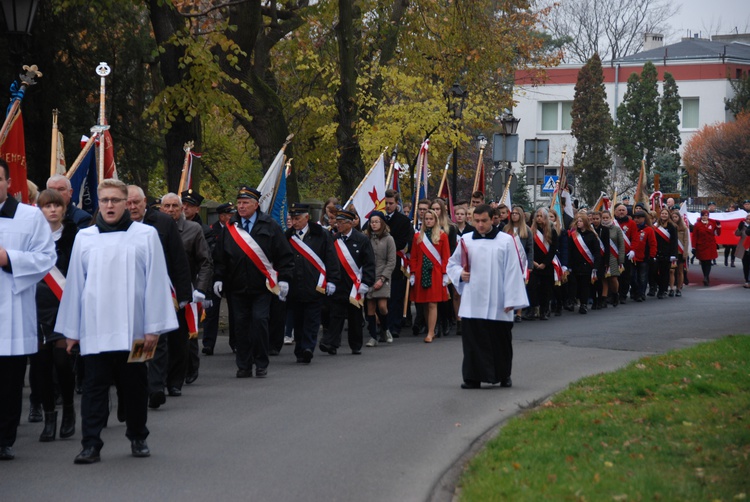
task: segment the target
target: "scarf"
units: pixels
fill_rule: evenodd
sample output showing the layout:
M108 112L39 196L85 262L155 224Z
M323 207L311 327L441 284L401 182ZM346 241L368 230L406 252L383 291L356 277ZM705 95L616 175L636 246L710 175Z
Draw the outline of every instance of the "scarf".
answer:
M120 231L127 231L132 223L129 212L126 208L120 220L111 225L104 221L101 213L99 212L96 217L96 225L100 233L104 233Z
M425 289L429 289L432 285L432 276L433 264L430 258L427 255L423 256L421 275L421 286ZM431 229L426 229L424 235L425 239L431 240Z

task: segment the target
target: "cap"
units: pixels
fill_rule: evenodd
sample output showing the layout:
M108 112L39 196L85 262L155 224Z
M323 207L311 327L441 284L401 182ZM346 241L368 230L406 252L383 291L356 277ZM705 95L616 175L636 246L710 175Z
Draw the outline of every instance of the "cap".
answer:
M228 203L219 204L221 205L217 206L216 211L219 214L229 214L234 213L236 212L236 208L235 208L233 203L231 202L226 202Z
M712 201L708 203L709 207L711 205L716 205L716 203Z
M633 218L646 217L646 212L642 210L638 210L633 214Z
M710 214L708 210L704 209L705 210L701 210L700 215L702 216L706 215L707 216Z
M153 209L159 209L161 205L161 198L156 198L148 204L149 207Z
M192 189L188 189L181 193L182 202L192 204L190 205L200 206L205 197L200 195L197 191Z
M624 196L623 196L621 200L625 201L629 201L630 200L630 196L626 195Z
M310 208L310 204L298 203L292 203L289 208L288 213L293 216L296 215L300 215L309 213Z
M253 199L259 201L261 194L257 189L250 187L246 185L242 185L239 189L237 199Z
M743 204L747 204L750 203L750 199L747 199L743 201Z
M647 211L647 209L644 203L640 202L639 201L636 205L635 203L635 209L640 209L644 211Z
M353 212L348 210L342 209L341 209L337 211L336 219L339 220L345 220L352 221L356 218L356 214Z
M380 217L384 222L386 218L384 213L380 211L376 210L376 211L371 212L369 216L370 220L373 217Z

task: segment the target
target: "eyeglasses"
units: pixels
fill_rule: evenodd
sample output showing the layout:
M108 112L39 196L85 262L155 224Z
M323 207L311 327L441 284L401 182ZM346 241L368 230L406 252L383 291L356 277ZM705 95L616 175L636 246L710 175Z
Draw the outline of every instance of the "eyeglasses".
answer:
M105 205L105 206L110 204L114 205L126 201L126 199L124 198L103 198L99 200L100 205Z

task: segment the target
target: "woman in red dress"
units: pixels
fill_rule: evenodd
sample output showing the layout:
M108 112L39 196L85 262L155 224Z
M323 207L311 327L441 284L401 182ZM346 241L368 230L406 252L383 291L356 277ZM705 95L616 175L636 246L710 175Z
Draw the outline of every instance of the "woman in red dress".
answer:
M703 283L705 287L709 285L709 279L712 263L718 256L716 238L721 232L721 223L717 221L710 219L708 210L702 210L700 220L697 221L693 227L693 236L696 256L700 261L704 277Z
M434 210L429 210L424 214L422 229L414 237L411 249L410 270L411 300L418 304L424 304L424 316L427 322L428 333L424 343L431 343L435 336L435 329L437 318L437 303L449 300L447 290L448 278L445 272L450 255L448 237L437 224L438 218Z

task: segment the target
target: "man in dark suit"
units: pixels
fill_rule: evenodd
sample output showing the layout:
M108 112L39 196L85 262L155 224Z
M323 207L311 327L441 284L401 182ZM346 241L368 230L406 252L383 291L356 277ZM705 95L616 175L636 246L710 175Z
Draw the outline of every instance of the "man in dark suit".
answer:
M140 187L133 185L128 185L128 193L127 206L132 221L137 221L154 227L158 234L166 260L168 275L172 284L178 309L177 315L179 322L185 322L185 312L184 307L193 299L190 267L181 236L176 223L170 216L157 210L147 207L145 194ZM148 363L149 397L149 407L155 409L159 407L166 402L164 390L166 383L169 355L169 337L171 333L175 333L173 339L178 336L179 329L159 337L154 358ZM122 418L119 407L117 417Z
M409 218L398 210L399 204L399 193L391 189L385 191L385 219L396 246L397 252L397 261L391 277L391 293L388 303L387 328L393 337L399 337L402 325L404 301L406 290L406 277L401 268L407 264L405 258L413 239L414 229Z
M213 355L218 333L219 320L221 300L221 296L216 296L211 289L208 293L208 297L212 302L211 306L205 309L205 317L203 325L203 346L202 353L209 356ZM231 218L236 212L235 206L231 201L217 206L216 210L219 219L211 227L212 233L212 237L209 243L215 247L215 243L221 233L222 229L227 225ZM234 353L235 347L234 326L230 321L229 326L229 345ZM229 316L231 320L231 306L228 304L230 311Z
M345 318L348 322L348 343L353 354L360 355L363 342L363 317L361 308L365 296L375 281L375 265L374 254L369 239L354 227L355 213L343 209L337 212L338 234L334 243L341 268L340 281L336 285L336 290L329 300L329 309L330 315L329 328L319 345L320 350L335 355L341 344L341 337Z
M232 318L230 322L235 324L237 347L236 361L238 369L235 375L239 378L252 377L252 367L256 366L255 377L267 377L269 341L269 319L272 294L277 294L280 300L286 300L294 267L294 260L290 246L278 224L259 210L260 192L254 188L242 185L237 196L237 212L222 230L214 251L214 292L218 297L225 291L232 305Z
M324 297L333 295L340 280L339 264L331 234L318 224L310 220L308 204L293 203L289 210L293 226L287 230L285 235L292 247L294 256L294 275L290 287L288 307L293 316L295 338L296 342L294 351L298 363L307 364L311 362L317 341L317 335L321 321L321 313Z

